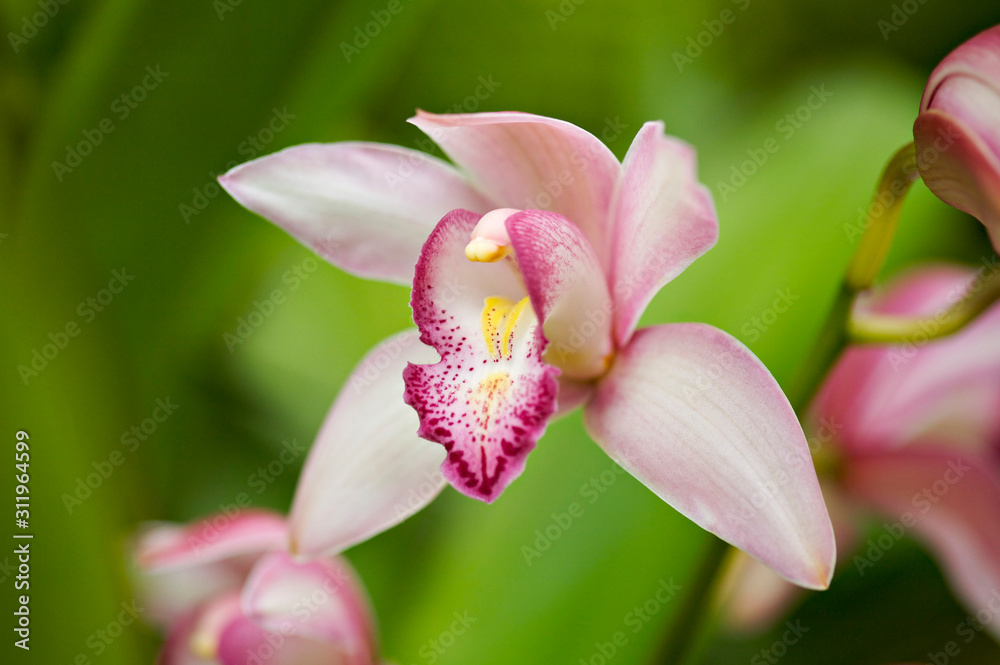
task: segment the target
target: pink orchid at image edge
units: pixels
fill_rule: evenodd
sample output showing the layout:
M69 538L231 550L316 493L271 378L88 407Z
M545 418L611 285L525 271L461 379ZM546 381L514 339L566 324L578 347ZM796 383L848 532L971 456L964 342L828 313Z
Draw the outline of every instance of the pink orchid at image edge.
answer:
M917 164L922 178L929 189L945 202L976 217L986 226L995 249L1000 253L1000 25L988 29L968 40L946 56L932 72L921 100L920 112L914 125L914 141L918 157Z
M355 275L412 286L411 305L418 332L405 332L377 346L354 372L323 425L300 481L289 522L297 554L336 553L394 525L434 498L446 481L462 493L490 503L517 477L551 417L583 404L586 429L609 456L680 513L767 564L791 582L814 589L828 586L835 557L833 533L802 430L791 405L768 370L740 341L712 326L696 323L657 325L635 331L642 313L657 291L716 243L718 226L711 195L697 180L694 149L664 134L662 122L645 123L621 163L598 138L568 122L517 112L440 115L421 112L409 121L430 136L458 167L415 150L363 142L301 145L240 165L219 180L239 203L277 224L333 264Z
M962 331L941 340L900 346L870 345L850 347L833 368L810 408L811 429L822 442L819 456L833 457L832 473L820 475L836 530L843 566L863 576L901 536L912 536L924 544L938 562L953 590L973 617L982 612L994 618L983 625L1000 640L1000 469L1000 305L994 305ZM908 271L858 304L864 312L900 316L933 317L981 285L985 266L978 271L951 265L936 265ZM793 587L756 562L748 560L740 565L726 612L736 626L751 627L763 625L785 611L797 596ZM869 538L857 529L866 521L881 527Z
M293 560L287 552L288 528L283 516L260 510L245 510L233 515L220 513L189 525L149 524L137 538L133 548L136 593L148 619L168 635L158 662L162 665L244 665L251 662L266 665L376 665L378 652L372 613L363 588L349 564L343 558L320 558L303 562Z

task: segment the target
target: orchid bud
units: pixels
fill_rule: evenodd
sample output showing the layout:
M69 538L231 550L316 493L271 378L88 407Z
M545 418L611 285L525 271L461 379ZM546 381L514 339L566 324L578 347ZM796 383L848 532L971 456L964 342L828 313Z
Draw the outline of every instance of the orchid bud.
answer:
M927 187L943 201L978 218L986 227L995 248L1000 252L1000 26L995 26L968 40L948 55L932 72L921 101L920 112L914 126L914 138L917 154L917 166Z

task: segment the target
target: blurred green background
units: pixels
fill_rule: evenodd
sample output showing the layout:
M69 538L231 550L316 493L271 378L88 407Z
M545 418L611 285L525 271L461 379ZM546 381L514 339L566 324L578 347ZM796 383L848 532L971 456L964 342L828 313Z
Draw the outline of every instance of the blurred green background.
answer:
M700 320L720 326L747 342L786 384L816 334L853 247L844 226L856 223L884 162L909 136L925 78L938 59L973 34L1000 21L997 1L943 2L740 0L612 3L595 0L518 0L503 3L409 0L366 42L357 36L388 1L266 3L255 0L0 0L0 246L2 435L12 447L16 430L28 430L32 446L32 651L12 661L67 665L80 655L99 665L152 663L161 638L137 624L109 642L98 636L133 597L125 570L125 539L144 519L188 520L233 504L243 491L260 507L287 509L302 459L259 485L250 476L276 459L285 441L309 442L353 364L377 341L410 324L406 289L360 281L322 263L313 272L309 252L217 191L213 178L233 164L301 142L362 139L414 147L421 134L404 122L415 110L523 110L566 119L599 134L608 122L625 128L609 147L621 157L644 120L664 119L668 131L698 146L702 180L715 192L722 227L719 245L657 296L645 322ZM521 551L611 465L573 415L552 425L520 480L492 507L449 491L413 520L347 553L367 584L378 612L385 655L401 665L589 662L635 607L653 596L662 578L688 583L708 538L628 476L618 476L541 558L527 565ZM810 630L782 659L786 663L878 663L922 659L942 649L966 614L952 599L935 565L917 546L904 542L862 579L848 565L825 594L814 594L790 614ZM919 185L908 203L889 271L932 257L977 262L990 251L978 223L946 207ZM656 612L612 659L619 664L652 662L679 602ZM721 634L704 654L711 663L757 662L781 630L756 637ZM276 287L288 297L243 344L228 349L224 338ZM17 370L72 322L80 329L35 376ZM176 411L137 444L122 436L152 414L158 399L174 402ZM1000 649L985 633L963 649L953 663L996 663ZM833 94L791 133L780 121L805 103L815 85ZM764 331L751 325L784 288L800 299ZM743 182L732 171L773 136L781 148ZM12 546L0 552L5 627L13 625ZM477 620L441 654L433 648L457 611ZM67 501L83 478L110 463L113 471L79 503ZM135 277L108 303L89 306L116 272ZM468 101L484 78L495 88L486 99ZM13 495L11 469L2 473L5 498ZM87 156L67 154L82 142L91 144ZM303 270L295 288L282 276Z

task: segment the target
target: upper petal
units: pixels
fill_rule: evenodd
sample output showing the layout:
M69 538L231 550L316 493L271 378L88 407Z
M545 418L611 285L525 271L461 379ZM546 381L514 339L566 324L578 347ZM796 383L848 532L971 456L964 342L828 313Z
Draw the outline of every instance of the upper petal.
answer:
M910 529L924 541L936 556L956 593L971 613L1000 606L1000 497L1000 468L996 459L988 460L945 448L928 448L860 456L851 460L845 471L844 484L854 495L865 499L882 513L896 520L895 526L904 530ZM994 621L987 627L1000 639L1000 624Z
M759 559L788 580L809 588L826 588L832 574L835 556L833 531L801 427L789 403L766 367L742 344L722 331L704 324L670 324L639 330L618 356L608 375L599 384L593 400L585 408L585 422L593 437L614 460L681 513L715 534Z
M624 177L618 194L614 220L614 251L611 283L615 287L616 303L615 335L619 345L626 344L647 305L659 290L715 244L718 236L718 222L711 194L697 179L695 151L689 144L665 135L662 122L647 122L636 136L624 160Z
M441 115L419 111L410 121L433 139L456 164L468 171L475 184L501 207L550 210L562 214L580 227L594 247L603 265L608 266L611 252L609 227L611 206L620 171L620 164L608 148L592 134L568 122L525 113L511 112Z
M410 364L404 373L406 402L416 410L420 420L419 436L443 445L449 453L441 470L456 490L491 503L523 470L526 457L544 431L547 420L555 412L558 370L541 362L545 342L536 317L510 257L491 264L467 261L464 249L480 216L458 209L442 219L425 244L416 271L411 306L423 342L436 348L442 359L431 365Z
M559 367L566 377L578 379L589 379L604 373L607 367L606 360L613 350L611 330L613 304L605 276L595 252L579 228L557 213L527 210L508 217L506 226L531 303L542 320L544 334L548 342L545 354L546 361Z
M335 553L371 537L404 520L435 498L446 483L438 468L445 456L440 448L416 436L418 420L412 409L404 403L402 372L409 360L430 361L437 357L433 351L419 342L416 331L408 331L386 340L372 350L356 367L331 409L310 452L297 488L290 519L294 552L311 555Z
M340 657L347 663L363 665L373 662L377 648L370 604L354 571L343 558L322 558L299 563L284 553L276 553L262 558L251 573L242 594L243 612L263 629L310 639L335 646Z
M424 240L437 221L448 211L458 207L485 211L493 206L447 163L420 152L394 146L359 142L298 145L238 166L219 178L221 184L239 203L280 226L312 250L344 270L360 276L404 284L412 282L413 268Z

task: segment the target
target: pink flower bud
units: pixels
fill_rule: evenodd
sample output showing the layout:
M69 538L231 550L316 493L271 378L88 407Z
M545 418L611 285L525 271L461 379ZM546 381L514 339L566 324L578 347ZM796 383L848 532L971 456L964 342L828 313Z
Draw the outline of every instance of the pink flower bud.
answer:
M920 112L914 126L914 138L917 154L917 166L927 187L945 202L978 218L987 228L995 248L1000 252L1000 26L995 26L965 42L946 57L931 74L921 102Z

